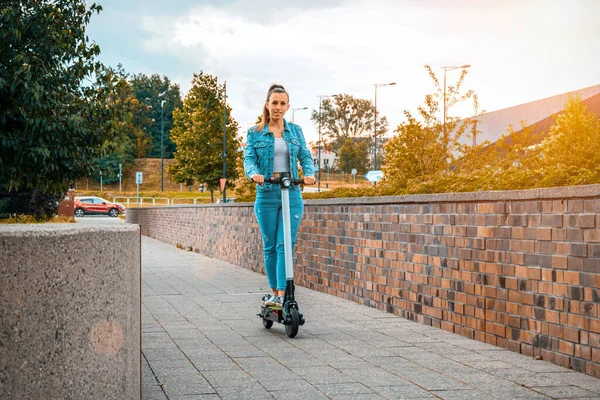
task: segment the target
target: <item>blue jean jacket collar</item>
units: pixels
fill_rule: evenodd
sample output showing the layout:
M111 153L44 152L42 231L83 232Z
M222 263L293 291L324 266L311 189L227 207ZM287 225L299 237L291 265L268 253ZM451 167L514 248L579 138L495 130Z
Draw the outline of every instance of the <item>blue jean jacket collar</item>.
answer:
M291 131L289 123L284 119L284 131L289 133ZM264 127L261 133L264 135L268 134L269 132L268 122Z

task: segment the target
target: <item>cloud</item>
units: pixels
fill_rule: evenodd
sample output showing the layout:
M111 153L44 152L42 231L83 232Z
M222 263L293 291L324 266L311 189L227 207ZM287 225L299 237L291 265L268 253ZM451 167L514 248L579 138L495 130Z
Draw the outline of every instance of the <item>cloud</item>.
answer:
M158 13L154 3L146 12L142 6L135 8L138 23L134 37L127 41L137 43L138 48L129 50L133 65L166 75L180 84L184 93L189 89L193 73L202 70L226 81L234 116L243 128L252 123L260 112L267 88L275 82L284 84L290 93L292 106L318 109L318 94L348 93L361 98L374 99L374 83L397 82L397 86L378 89L378 108L388 119L392 129L403 120L403 109L414 110L434 88L422 66L430 63L441 80L441 66L472 64L465 84L479 94L482 107L490 111L599 83L596 67L600 60L596 50L600 43L595 15L600 14L600 3L593 0L522 1L514 0L483 2L476 0L312 0L283 2L279 0L184 2L178 12ZM294 115L311 141L317 138L307 110ZM452 83L459 76L457 71L448 73L448 82ZM470 113L465 107L460 113Z

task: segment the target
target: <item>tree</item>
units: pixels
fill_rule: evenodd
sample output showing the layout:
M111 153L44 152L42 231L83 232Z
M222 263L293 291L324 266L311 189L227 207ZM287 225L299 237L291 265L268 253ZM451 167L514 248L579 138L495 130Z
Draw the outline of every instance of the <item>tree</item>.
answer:
M108 111L106 107L107 97L112 89L113 76L96 58L101 51L97 45L89 42L86 32L86 26L93 14L101 11L101 6L93 4L88 9L84 0L24 0L1 3L0 9L0 94L0 215L17 214L34 215L39 218L48 218L56 214L58 201L66 191L68 183L91 172L102 144L108 139Z
M447 116L444 128L444 121L439 118L440 110L443 114L444 91L431 67L426 64L426 69L433 82L435 89L434 93L425 95L424 104L416 107L420 121L408 111L404 111L407 121L398 126L395 130L396 135L385 144L386 161L383 167L384 173L384 179L382 183L384 190L395 192L405 192L409 185L413 186L419 182L428 181L443 173L450 173L450 169L468 148L460 144L460 138L469 128L472 134L476 134L476 128L473 117L461 120L457 117ZM447 87L446 94L446 110L449 110L461 102L472 99L474 103L476 116L480 114L477 97L471 89L462 94L462 87L468 70L463 70L456 83Z
M148 126L151 121L147 116L149 106L138 101L133 92L131 87L122 71L117 71L116 74L120 75L120 80L116 83L114 92L110 95L107 102L110 113L110 139L104 143L99 154L98 169L94 174L94 179L99 180L99 173L102 172L103 182L108 183L119 182L119 164L125 172L133 163L135 156L144 156L148 148L149 141L144 131L144 126Z
M445 120L440 120L439 115L444 113L444 88L440 87L439 81L429 65L424 65L435 87L434 93L425 95L425 101L423 105L417 107L418 113L422 119L425 126L436 134L444 149L445 163L445 167L448 169L456 153L461 149L459 140L467 130L471 127L473 123L471 118L464 119L447 115ZM469 99L474 99L474 109L478 111L478 98L473 98L474 94L473 90L468 90L464 93L461 93L465 78L468 73L468 69L463 69L458 79L454 85L447 85L445 93L445 101L447 113L456 105Z
M170 170L176 182L184 182L189 185L194 182L206 184L211 193L211 200L215 189L219 188L220 181L222 177L223 127L224 86L218 84L217 78L202 72L195 73L192 83L192 87L185 97L182 108L174 111L174 125L171 133L171 137L177 147L174 157L177 163ZM227 105L226 138L226 151L227 187L233 187L239 172L236 166L236 161L239 156L240 143L237 137L238 125L231 115L231 108Z
M337 153L348 138L355 140L371 138L371 147L372 143L374 124L374 115L375 111L374 104L369 100L355 98L351 95L343 94L333 95L333 100L329 99L323 99L320 116L318 110L313 110L311 116L312 121L321 126L323 138L331 143L333 151ZM377 111L377 129L378 137L381 137L383 133L387 131L388 125L386 117L380 117Z
M543 171L543 178L536 182L538 187L572 185L597 183L600 178L600 119L597 114L591 113L578 97L569 100L560 114L556 115L554 124L550 129L548 136L539 146L540 156L536 159L533 167Z
M338 168L349 174L354 169L363 172L368 169L369 151L369 147L367 143L365 143L365 139L354 140L351 138L347 138L340 148L338 154Z
M171 130L173 126L173 111L178 108L182 107L181 95L179 86L171 82L168 77L164 76L161 78L157 73L149 76L140 73L133 76L130 82L134 93L138 101L149 106L148 111L144 115L152 121L148 126L145 126L145 132L150 138L149 142L151 146L146 156L153 158L161 158L161 130L163 135L163 154L164 158L173 158L176 147L171 138Z
M383 165L384 176L383 185L399 190L405 189L411 179L431 176L444 168L445 150L439 139L439 135L435 128L425 126L414 118L410 113L405 111L408 121L398 126L395 131L396 135L386 144L387 157L386 164Z
M254 201L256 194L256 184L252 181L247 178L244 171L243 158L241 154L236 161L236 169L238 174L238 178L235 183L235 187L236 201Z

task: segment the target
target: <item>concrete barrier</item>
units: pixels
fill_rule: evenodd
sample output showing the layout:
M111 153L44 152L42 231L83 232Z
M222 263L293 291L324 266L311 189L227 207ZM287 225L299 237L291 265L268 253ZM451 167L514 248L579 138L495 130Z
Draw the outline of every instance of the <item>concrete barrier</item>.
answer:
M0 398L5 399L110 399L139 399L141 395L141 282L140 235L138 226L126 224L115 226L80 226L76 224L46 224L42 225L0 225Z

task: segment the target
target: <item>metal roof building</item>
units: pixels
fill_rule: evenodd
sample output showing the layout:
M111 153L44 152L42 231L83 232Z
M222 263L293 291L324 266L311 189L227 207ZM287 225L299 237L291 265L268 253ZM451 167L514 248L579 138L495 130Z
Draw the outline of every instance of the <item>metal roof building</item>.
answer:
M600 84L597 85L554 96L495 111L487 113L477 117L477 129L479 132L476 139L477 144L487 140L494 142L507 132L509 125L513 125L513 129L518 132L521 128L521 121L524 121L526 125L530 126L536 124L535 130L546 129L550 127L554 122L551 116L562 111L568 100L571 98L579 97L583 103L587 105L590 111L600 114ZM471 144L471 138L463 138L461 142Z

